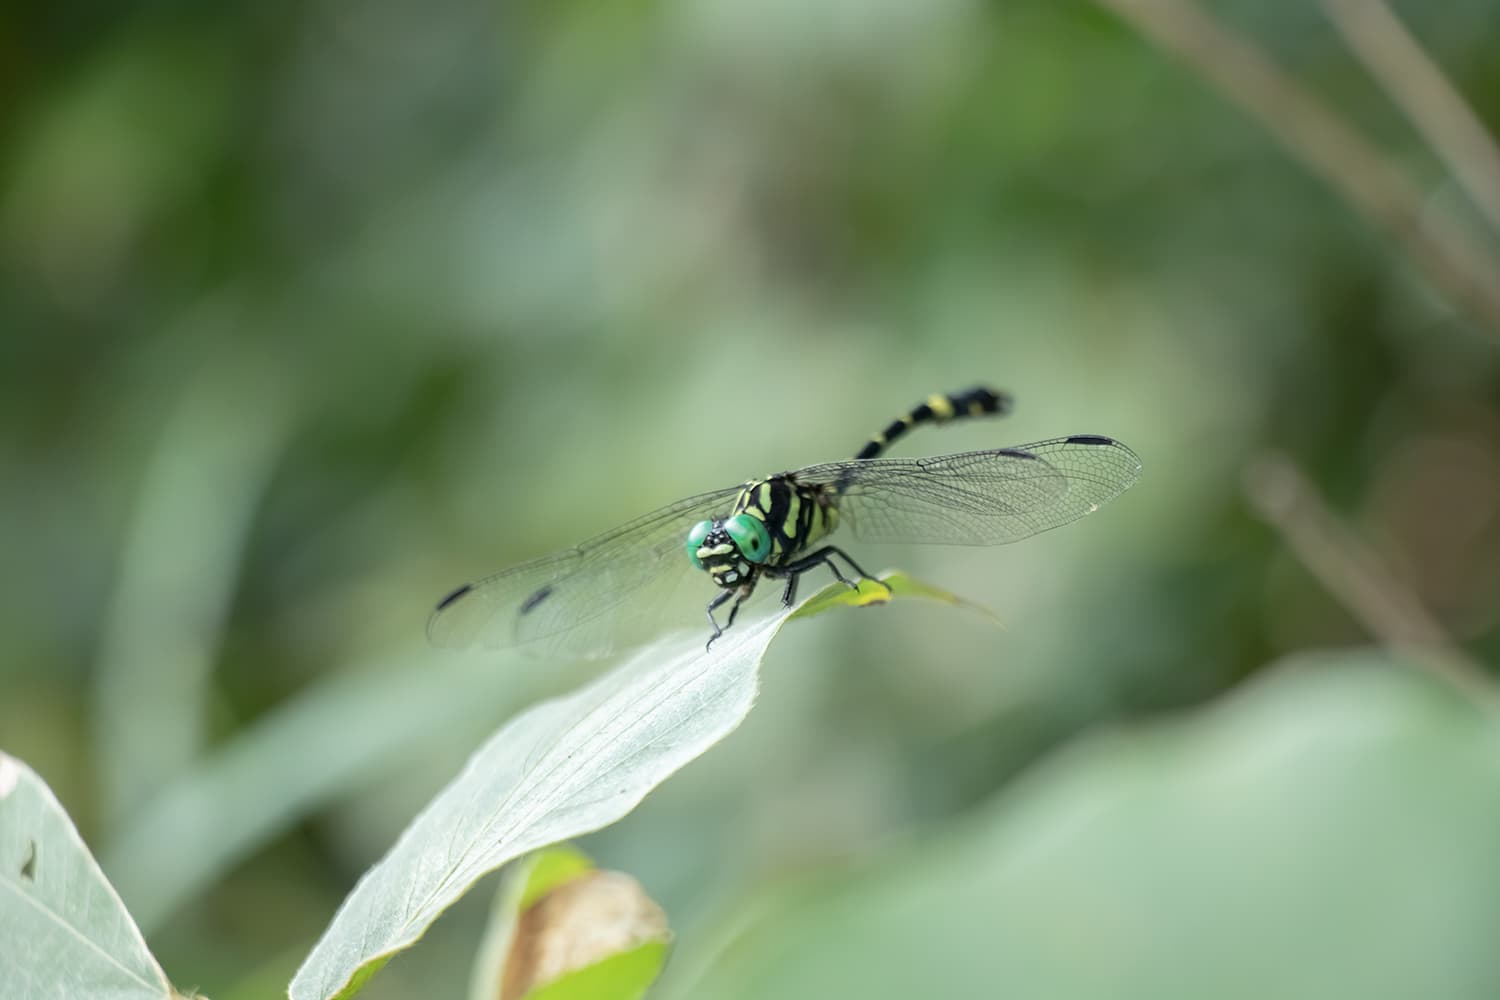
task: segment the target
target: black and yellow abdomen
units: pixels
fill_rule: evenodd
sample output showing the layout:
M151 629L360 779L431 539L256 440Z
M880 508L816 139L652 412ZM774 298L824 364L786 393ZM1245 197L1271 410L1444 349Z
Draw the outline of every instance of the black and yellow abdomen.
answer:
M871 438L855 456L857 460L876 458L892 443L914 427L926 423L945 423L953 420L1007 413L1011 404L1010 397L987 387L979 386L958 393L933 395L913 409L887 426L882 432Z

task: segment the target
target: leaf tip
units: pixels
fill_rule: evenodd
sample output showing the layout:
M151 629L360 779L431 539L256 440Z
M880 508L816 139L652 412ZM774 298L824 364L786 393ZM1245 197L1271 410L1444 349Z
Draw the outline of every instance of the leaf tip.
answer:
M8 797L18 785L21 775L20 766L12 757L0 752L0 800Z

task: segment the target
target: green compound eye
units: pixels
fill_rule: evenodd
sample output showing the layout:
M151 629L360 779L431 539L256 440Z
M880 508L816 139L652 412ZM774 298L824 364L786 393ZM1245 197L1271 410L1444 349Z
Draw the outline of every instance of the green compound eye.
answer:
M741 513L724 521L724 527L743 555L749 562L757 564L763 563L769 557L771 546L769 533L762 521L748 514Z
M692 528L687 537L686 550L693 564L701 569L705 567L697 555L698 550L712 529L712 523L708 521L701 521Z

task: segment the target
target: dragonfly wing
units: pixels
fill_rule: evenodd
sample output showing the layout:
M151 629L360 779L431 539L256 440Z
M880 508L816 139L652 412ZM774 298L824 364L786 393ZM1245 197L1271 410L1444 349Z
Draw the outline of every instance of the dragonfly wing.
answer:
M526 562L458 589L442 600L428 622L428 636L436 645L454 647L481 645L497 648L517 647L594 657L646 640L672 612L682 613L668 598L693 568L683 546L688 531L696 521L725 512L739 486L693 496L646 515L567 550Z
M1140 475L1140 461L1128 447L1107 437L1076 435L1019 446L913 460L883 459L843 462L811 467L795 474L800 482L836 487L841 519L849 524L855 536L868 541L935 544L993 545L1014 542L1082 518L1130 487Z

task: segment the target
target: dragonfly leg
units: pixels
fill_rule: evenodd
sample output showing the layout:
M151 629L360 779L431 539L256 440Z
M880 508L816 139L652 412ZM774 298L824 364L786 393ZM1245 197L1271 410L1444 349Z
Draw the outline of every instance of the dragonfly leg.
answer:
M707 617L715 630L705 645L705 651L711 648L713 642L721 636L734 622L741 605L752 594L755 582L751 580L748 585L735 589L726 589L709 602L706 608ZM721 628L714 617L713 611L732 598L736 598L730 610L727 620Z
M827 565L838 580L852 589L858 590L858 584L848 579L840 570L832 557L836 555L842 558L856 573L861 579L873 582L890 592L890 587L867 572L845 552L837 547L829 545L822 548L784 567L783 571L791 576L793 582L801 574L818 565Z
M721 636L723 631L714 616L714 611L730 599L735 593L731 590L723 590L706 605L706 615L713 629L713 633L708 640L705 649L709 648L715 640ZM732 610L729 624L732 624Z
M781 602L784 607L790 607L794 604L799 578L799 574L795 573L789 573L787 577L787 582L783 593Z

